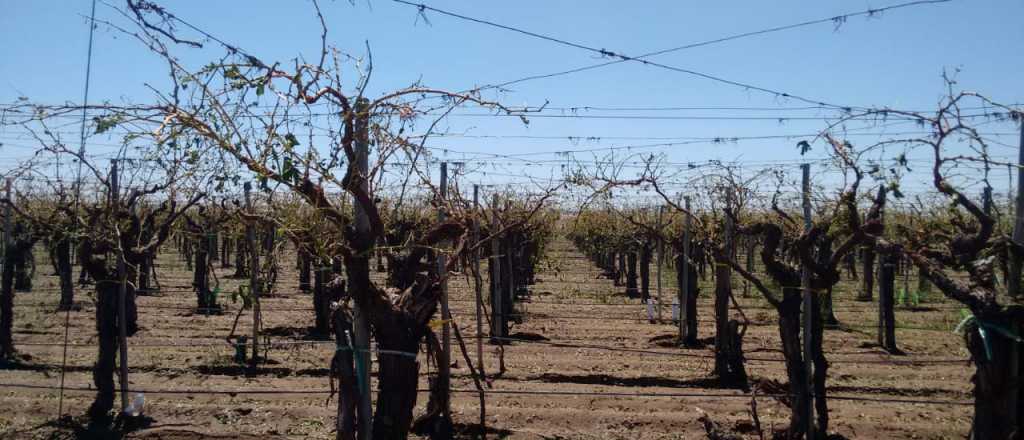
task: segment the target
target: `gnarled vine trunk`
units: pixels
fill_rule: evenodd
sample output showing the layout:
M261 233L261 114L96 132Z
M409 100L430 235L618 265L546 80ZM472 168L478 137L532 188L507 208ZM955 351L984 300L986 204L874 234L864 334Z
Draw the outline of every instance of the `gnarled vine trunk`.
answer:
M1006 440L1019 438L1024 418L1024 408L1022 390L1020 386L1024 352L1021 348L1021 344L1009 338L998 328L1014 334L1020 334L1020 311L1012 309L1006 312L977 315L977 320L966 328L966 343L976 368L972 381L974 385L974 417L971 438L978 440L983 439ZM986 333L986 338L981 336L977 325L982 325Z
M15 237L4 252L2 280L0 280L0 362L11 359L16 355L12 337L13 323L13 307L14 293L18 288L19 266L23 266L30 255L34 242L31 238ZM19 226L14 226L14 232L20 231Z
M788 433L791 439L801 438L807 431L809 421L806 416L808 389L807 371L804 361L801 343L801 322L800 313L801 299L798 289L788 293L784 287L784 298L778 307L778 324L790 392L790 425Z

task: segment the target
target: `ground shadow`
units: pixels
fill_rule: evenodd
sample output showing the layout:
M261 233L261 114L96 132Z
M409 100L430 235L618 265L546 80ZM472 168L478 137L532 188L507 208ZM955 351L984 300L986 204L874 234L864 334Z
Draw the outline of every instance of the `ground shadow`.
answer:
M971 393L963 391L939 388L919 387L909 388L887 387L857 386L852 386L834 385L828 387L828 392L835 393L874 394L876 395L912 397L938 397L961 398L970 397Z
M588 385L603 385L633 387L695 388L720 389L719 381L713 377L689 379L677 379L658 377L623 377L601 374L574 375L555 373L546 373L530 377L526 380L535 380L550 383L568 383Z
M462 423L453 423L453 439L478 439L482 438L481 433L480 424L476 423L472 424ZM496 438L500 439L507 438L514 433L513 431L505 429L486 426L486 438Z
M279 337L306 340L330 340L331 336L327 334L318 333L314 327L310 326L277 326L275 327L266 328L261 331L262 335L273 337Z
M108 420L93 422L84 416L74 417L66 415L56 420L50 421L22 431L11 432L0 435L0 439L33 438L39 438L57 440L121 440L130 434L145 430L152 426L155 420L144 415L138 417L118 418L112 422ZM143 436L132 435L133 438L138 438Z
M648 342L658 347L665 348L680 348L680 342L677 334L662 334L648 339ZM685 348L697 349L706 347L714 344L714 337L707 337L703 338L699 338L696 342L696 344L687 344Z
M518 332L510 334L508 338L523 341L537 342L538 341L550 341L550 339L542 335L537 333L525 332Z

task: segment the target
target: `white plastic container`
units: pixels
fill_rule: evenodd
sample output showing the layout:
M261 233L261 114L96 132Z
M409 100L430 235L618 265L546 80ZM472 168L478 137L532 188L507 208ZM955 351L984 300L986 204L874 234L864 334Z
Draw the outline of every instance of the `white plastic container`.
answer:
M135 393L130 400L127 407L125 408L124 413L131 417L137 417L143 413L145 402L145 398L143 393Z

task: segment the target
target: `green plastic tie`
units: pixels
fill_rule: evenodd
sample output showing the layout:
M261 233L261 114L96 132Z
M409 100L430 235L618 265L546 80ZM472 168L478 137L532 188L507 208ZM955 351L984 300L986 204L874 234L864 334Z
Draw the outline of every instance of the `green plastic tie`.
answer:
M364 355L363 350L355 349L352 342L351 335L347 330L346 333L346 338L349 346L338 346L337 350L340 351L344 350L351 351L354 356L356 373L360 391L362 395L366 395L367 391L364 378L366 377L366 373L363 368L362 356Z
M989 331L997 333L1016 343L1023 343L1024 339L1013 331L1001 325L987 322L979 319L974 315L965 310L961 310L962 321L954 329L954 333L963 334L966 327L974 323L982 340L986 356L986 360L991 361L993 357L989 336Z

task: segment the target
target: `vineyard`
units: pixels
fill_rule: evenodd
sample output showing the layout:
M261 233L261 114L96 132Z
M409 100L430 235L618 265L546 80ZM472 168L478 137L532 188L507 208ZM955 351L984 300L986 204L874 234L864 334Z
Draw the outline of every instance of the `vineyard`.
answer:
M749 141L739 136L546 152L543 159L517 151L456 152L442 142L449 137L472 136L452 129L448 118L467 107L526 126L536 119L580 116L580 109L510 106L502 97L508 86L537 77L459 91L419 84L383 91L372 88L373 55L352 56L331 45L321 3L305 4L319 35L317 56L267 60L151 2L130 0L106 7L117 19L88 18L90 34L99 27L140 47L162 67L146 101L89 103L54 104L25 98L0 106L0 140L13 135L26 154L3 164L0 365L0 438L333 438L345 440L422 438L823 439L866 438L946 439L1015 439L1024 423L1021 283L1024 253L1024 109L960 87L953 75L943 75L942 99L929 110L847 106L698 73L704 79L764 96L809 104L814 116L787 117L815 127L811 133L750 136L782 144L790 160L683 160L657 149L697 142L718 145ZM690 76L693 71L419 4L396 0L429 24L428 16L466 21L612 59ZM694 43L696 47L825 23L837 27L847 19L944 2L924 0Z

